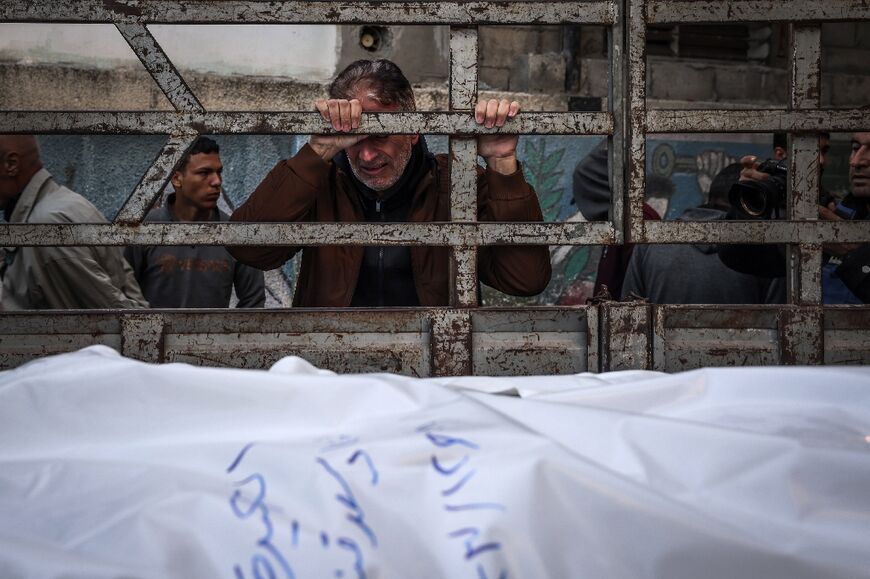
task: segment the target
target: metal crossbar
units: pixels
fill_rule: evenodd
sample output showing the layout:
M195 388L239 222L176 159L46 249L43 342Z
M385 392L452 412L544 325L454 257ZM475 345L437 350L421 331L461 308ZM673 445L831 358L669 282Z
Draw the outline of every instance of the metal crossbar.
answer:
M445 25L586 23L611 25L616 21L614 4L608 1L516 1L502 2L452 1L384 2L283 1L185 0L118 0L111 2L100 0L71 0L47 3L4 1L0 3L0 21L15 22L39 22L112 23L125 20L148 24L355 24L364 23Z
M82 334L81 327L118 336L121 350L153 361L190 360L206 363L227 360L227 350L252 352L239 365L262 366L278 352L306 352L330 366L330 344L343 335L364 350L368 334L407 333L420 342L409 348L392 343L400 371L423 374L512 373L650 368L672 370L718 362L817 363L870 361L869 308L822 308L820 274L823 243L870 242L867 223L817 221L816 208L818 142L812 132L870 130L870 110L823 110L820 101L821 22L870 19L870 4L851 0L808 1L798 0L645 0L498 2L359 2L104 0L33 2L0 0L0 22L114 23L174 108L175 112L0 111L0 133L72 134L168 134L167 142L111 224L0 224L0 245L215 245L440 245L452 247L452 309L421 309L399 312L174 313L0 314L0 366L15 365L19 358L4 356L10 338L35 335L68 324L69 335ZM141 224L143 217L167 183L173 167L199 134L304 134L333 132L316 113L295 111L263 113L206 111L148 29L148 24L441 24L450 26L450 111L366 114L359 132L450 134L451 223L203 223ZM540 135L607 135L609 142L612 222L606 223L477 223L475 135L497 132L475 124L472 111L477 95L479 24L600 24L609 27L610 77L609 111L598 113L524 113L510 124L511 132ZM515 244L594 245L624 243L787 243L790 249L789 306L777 308L715 308L627 304L489 312L477 308L477 247ZM643 220L647 135L653 133L767 132L790 131L790 190L787 220L772 222L648 222ZM646 32L648 24L744 22L789 22L792 26L790 106L782 110L647 110ZM497 335L517 350L528 349L541 358L522 357L494 366L481 363L505 355L493 339ZM209 352L195 336L236 331L236 340ZM546 342L547 332L569 332L571 340ZM842 331L861 337L852 349L843 346ZM368 367L343 359L332 366L344 370ZM22 352L51 353L51 347L22 346ZM854 357L839 357L827 347L833 344ZM313 333L297 344L289 334ZM558 364L560 355L582 364ZM243 335L253 336L245 350Z

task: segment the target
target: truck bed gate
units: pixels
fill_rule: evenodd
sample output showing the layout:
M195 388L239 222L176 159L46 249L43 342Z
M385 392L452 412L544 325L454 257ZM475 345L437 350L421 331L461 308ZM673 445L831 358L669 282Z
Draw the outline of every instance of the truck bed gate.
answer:
M726 364L870 364L870 306L822 306L821 271L823 243L870 242L868 222L824 222L816 216L818 138L810 132L870 130L868 109L821 109L821 23L870 19L870 4L845 0L814 2L791 0L651 0L488 2L331 2L194 0L25 2L0 0L0 22L114 23L176 110L172 112L0 111L0 133L70 134L167 134L166 144L110 224L0 224L1 246L162 244L303 245L446 245L452 249L451 307L366 311L349 310L0 312L0 367L9 368L36 357L102 342L145 361L264 367L287 354L302 355L317 365L340 371L390 371L422 376L467 374L514 375L640 369L672 371ZM147 211L160 194L181 154L202 134L304 134L329 132L316 112L210 112L205 109L147 28L149 24L438 24L450 26L449 111L366 114L361 132L449 134L451 185L451 223L380 224L290 223L141 223ZM526 223L478 223L475 191L476 135L493 131L476 125L472 114L478 86L478 25L595 24L608 26L611 84L607 112L523 113L513 126L517 133L541 135L607 135L611 154L612 220L608 222ZM496 309L477 307L477 247L508 244L595 245L622 243L787 243L789 249L788 306L669 306L610 302L587 306ZM787 220L772 222L715 222L643 221L647 134L790 131L790 197ZM648 110L646 99L646 37L648 24L740 22L789 22L792 30L790 102L783 110Z

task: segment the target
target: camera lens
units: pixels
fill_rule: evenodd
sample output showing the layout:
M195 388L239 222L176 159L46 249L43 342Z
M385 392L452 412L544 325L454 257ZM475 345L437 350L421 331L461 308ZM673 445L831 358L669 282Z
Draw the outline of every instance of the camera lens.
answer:
M765 214L767 210L767 197L763 191L755 188L746 187L741 191L740 200L740 209L748 215L755 217L759 217Z

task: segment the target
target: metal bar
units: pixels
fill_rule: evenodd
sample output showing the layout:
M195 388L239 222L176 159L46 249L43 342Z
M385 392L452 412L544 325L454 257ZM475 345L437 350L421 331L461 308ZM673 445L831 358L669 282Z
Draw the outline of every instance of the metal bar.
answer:
M204 112L205 110L154 37L142 22L116 22L115 25L159 87L176 110L187 112Z
M179 112L129 112L107 111L58 112L50 111L13 111L0 113L0 133L39 134L166 134L178 132L196 132L200 134L329 134L335 132L316 112L285 112L275 113L239 112L187 113ZM603 112L544 113L524 112L516 117L504 128L487 128L476 123L470 112L403 112L399 113L367 113L363 115L358 133L451 134L474 135L500 133L545 135L543 134L611 134L613 129L612 114Z
M819 109L821 105L821 25L796 25L791 26L792 50L790 56L790 78L791 82L790 109L794 111L806 109ZM790 174L789 219L816 219L818 215L817 207L820 182L819 151L819 140L817 135L791 135L789 148Z
M453 282L451 289L451 304L454 307L464 308L477 307L478 301L477 248L473 246L469 247L453 247L451 254L451 278Z
M777 329L779 324L778 311L783 308L779 306L745 305L741 306L716 305L669 305L655 307L658 311L665 314L662 325L665 329L685 328L706 329L720 329L752 327L766 329Z
M791 26L792 50L790 55L791 85L792 90L790 102L792 109L819 109L821 104L821 26L817 24L810 25L796 24Z
M667 351L668 329L666 325L667 313L659 308L652 308L652 329L651 336L652 342L651 346L652 350L651 354L652 370L663 372L667 372Z
M650 0L647 9L647 20L650 24L669 23L703 23L774 22L813 22L870 19L870 4L861 0L826 0L822 2L808 2L804 0Z
M834 131L850 132L870 129L870 111L863 109L809 109L794 111L782 109L744 110L707 109L701 110L657 110L649 110L646 115L646 128L649 133L693 133L736 132L740 133L786 131Z
M195 134L173 134L169 138L145 174L119 211L114 220L115 224L140 224L148 211L164 189L171 177L174 169L186 152L199 136Z
M311 223L147 223L136 227L106 224L0 224L0 245L7 246L148 245L256 245L271 246L294 245L508 245L515 244L548 245L591 245L616 243L612 225L605 222L566 223ZM645 239L646 243L804 243L811 244L834 243L865 243L870 241L866 223L846 221L834 222L817 221L697 222L647 222Z
M601 358L601 372L634 369L651 369L650 324L650 305L643 303L625 303L607 302L601 306L600 317L602 325L601 332L602 342L600 354Z
M817 244L802 244L800 245L790 245L787 252L788 274L787 279L789 303L803 305L817 305L822 303L822 265L823 257L822 246Z
M473 366L472 355L472 327L471 312L467 310L443 310L433 314L431 321L431 348L432 376L452 376L471 375Z
M450 137L450 151L449 160L451 191L451 220L461 222L473 222L477 220L477 142L475 138Z
M790 134L789 139L789 173L787 215L791 220L810 220L818 218L818 201L820 188L819 139L818 135ZM790 55L790 109L796 110L821 108L821 25L792 24L791 31L792 49ZM820 304L823 300L821 285L822 248L818 245L789 245L787 249L788 265L787 281L789 304ZM821 328L817 328L817 333L821 335Z
M817 135L807 136L790 135L789 178L789 191L787 208L789 216L792 220L813 220L818 218L818 207L820 186L819 139ZM796 304L821 304L823 299L821 287L822 248L818 245L788 245L787 252L789 271L787 280L789 303Z
M587 371L592 372L597 372L601 371L601 356L600 352L601 340L601 332L600 311L599 307L591 306L585 306L585 317L587 341L586 345L587 353Z
M614 226L617 244L625 241L625 193L627 148L626 143L626 104L625 93L630 81L627 76L628 68L625 64L625 42L626 28L624 4L620 2L614 2L614 25L608 30L610 69L611 74L610 79L608 106L613 118L613 131L608 143L609 181L611 192L611 221Z
M780 351L780 363L788 365L819 365L824 363L825 342L824 337L824 313L821 307L797 309L783 309L780 313L780 333L779 337Z
M273 223L147 223L137 226L102 224L0 224L0 246L168 245L250 245L271 246L364 245L379 246L402 245L459 245L469 247L475 245L597 245L615 243L612 225L606 222L576 223ZM824 230L843 242L859 241L861 223L845 222L837 228ZM703 238L703 232L695 234Z
M870 233L866 223L851 221L832 222L820 221L778 221L729 221L707 222L673 221L651 221L646 223L646 235L644 241L648 243L748 243L758 244L785 243L803 243L810 244L833 243L857 243L870 241Z
M648 128L646 101L646 23L644 18L645 0L635 0L629 3L628 26L628 118L626 127L628 134L628 146L626 154L628 164L625 197L627 208L625 227L626 231L625 242L635 242L644 238L645 226L643 211L646 165L646 132Z
M451 111L464 110L473 110L476 104L478 84L478 33L477 28L469 27L450 27L450 81L449 85L450 97L450 107Z
M121 334L121 352L124 356L152 363L160 363L163 359L164 327L165 323L163 313L132 313L130 314L122 314L120 318Z
M819 215L818 208L820 185L819 145L819 137L815 134L810 135L792 135L790 139L789 170L789 218L795 220L802 220L817 219Z
M610 1L571 2L567 1L538 2L534 1L502 2L457 1L435 2L378 2L287 1L185 0L150 0L146 2L134 0L107 1L103 0L77 0L73 2L18 2L14 0L0 0L0 22L59 22L94 23L133 20L146 24L364 24L372 22L387 24L550 24L570 23L611 24L613 20L613 7Z
M473 111L477 98L478 64L478 34L476 28L466 28L450 27L450 110ZM477 218L477 139L451 136L449 162L451 214L451 221L474 222ZM451 251L450 274L450 304L455 307L476 307L478 303L477 247L454 246ZM456 346L462 345L469 349L459 354L469 361L468 374L472 369L471 340L471 331L469 326L467 340L460 340ZM436 367L443 360L433 356ZM433 369L434 373L441 373L441 369Z

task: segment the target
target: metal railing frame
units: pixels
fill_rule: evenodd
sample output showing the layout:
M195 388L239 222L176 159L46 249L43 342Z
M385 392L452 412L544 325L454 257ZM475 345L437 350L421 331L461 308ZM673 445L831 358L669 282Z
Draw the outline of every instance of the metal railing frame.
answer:
M787 243L789 248L789 306L777 309L783 341L779 360L786 363L824 363L825 320L821 288L822 244L870 242L867 223L817 221L816 205L818 140L814 131L870 130L870 112L865 109L832 110L820 108L822 22L870 19L870 6L850 0L832 0L816 3L793 0L625 0L574 2L297 2L128 0L110 3L94 0L41 3L0 0L0 22L113 23L174 107L175 112L0 111L0 133L73 134L168 134L167 142L110 224L0 224L0 246L225 244L230 245L443 245L452 247L451 306L443 310L419 309L419 315L432 327L432 374L472 373L472 317L478 307L477 248L482 245L531 244L554 245L596 245L620 243ZM213 223L142 224L143 218L165 187L178 160L200 134L304 134L333 132L315 112L207 112L148 29L148 25L171 23L349 24L355 23L450 25L449 111L365 114L360 133L420 133L449 135L451 186L451 223ZM607 112L523 113L510 126L511 132L540 135L607 135L613 199L611 222L551 223L477 223L476 191L477 135L499 131L475 125L473 115L478 83L478 25L595 24L608 26L611 81ZM790 199L786 221L697 223L643 220L647 134L659 133L768 132L790 132ZM773 21L792 24L790 103L784 110L647 110L646 25L664 23L711 23ZM589 358L589 369L658 368L665 317L681 307L605 304L590 319L601 328L590 329L586 336L602 343ZM154 359L168 313L119 313L125 344L146 343L147 359ZM123 348L134 356L137 348Z

